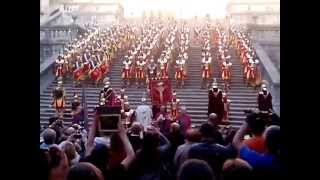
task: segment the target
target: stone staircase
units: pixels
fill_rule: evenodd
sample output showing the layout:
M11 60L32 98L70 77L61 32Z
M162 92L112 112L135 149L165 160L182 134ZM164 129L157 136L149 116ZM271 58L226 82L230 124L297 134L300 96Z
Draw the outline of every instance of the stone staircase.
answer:
M192 45L189 50L189 59L187 62L187 79L184 88L176 89L178 98L181 100L181 105L185 105L187 108L187 112L191 115L192 119L193 125L197 127L207 120L208 89L200 89L201 85L201 47ZM235 58L235 51L230 49L232 58L231 61L233 63L232 70L231 88L228 94L231 101L230 124L237 129L245 118L243 110L256 107L256 99L257 91L250 87L247 87L243 80L242 70L240 62L238 58ZM50 117L54 116L55 110L49 106L52 100L51 95L52 89L57 86L57 82L53 81L40 95L40 125L47 125ZM89 124L93 117L93 110L97 103L99 92L103 85L101 84L97 87L86 81L85 86L86 98L88 110ZM66 79L64 82L64 86L67 96L67 103L64 117L65 125L71 124L71 103L73 99L73 95L76 91L81 97L82 88L75 88L71 79ZM122 65L121 64L121 57L117 58L111 66L111 72L107 75L110 79L111 85L113 89L118 90L122 87L121 74ZM137 88L135 84L132 84L131 87L127 87L125 93L128 97L131 107L134 108L140 104L142 93L146 92L146 88ZM217 80L219 84L219 88L224 89L220 69L217 60L213 59L213 75ZM173 89L175 89L175 81L170 75ZM148 98L146 102L150 105L150 98Z

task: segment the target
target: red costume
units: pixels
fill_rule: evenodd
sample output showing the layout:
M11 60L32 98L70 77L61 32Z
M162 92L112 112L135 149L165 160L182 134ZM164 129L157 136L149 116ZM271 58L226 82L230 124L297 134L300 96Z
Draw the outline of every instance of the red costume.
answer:
M75 81L78 81L83 80L85 72L84 69L83 65L82 67L79 62L76 62L75 66L75 70L73 72L73 77Z
M273 109L272 102L272 98L271 93L265 90L266 91L260 91L258 95L258 107L261 112L266 113Z
M131 70L131 64L132 64L131 60L126 60L122 62L124 63L123 64L124 66L122 72L122 78L125 79L129 79L132 77L130 76Z
M183 59L179 60L176 61L177 68L176 66L175 79L178 80L185 80L186 74L184 68L185 70L185 60Z
M56 61L55 76L58 77L60 77L64 75L64 60L62 59L58 60L60 59L56 60Z
M174 121L176 120L178 116L178 112L179 108L180 100L176 98L176 92L173 92L173 96L172 94L173 97L170 105L171 109L171 114L173 122Z
M53 99L52 106L57 110L55 111L59 112L63 111L65 104L64 93L65 93L62 87L58 87L54 89L52 96L53 96Z
M209 91L208 100L209 98L208 109L208 115L212 114L210 113L215 113L217 115L218 121L219 122L221 122L222 119L224 114L224 105L222 99L222 92L221 90L216 88L216 91L213 90L215 89L210 89Z
M228 62L223 62L222 65L222 79L225 80L230 80L231 78L231 69L232 63Z
M211 57L207 58L203 58L202 63L203 64L202 71L202 78L205 79L209 79L211 76Z
M145 76L144 67L146 63L147 62L143 61L140 60L136 62L136 66L135 70L136 68L135 74L136 72L136 78L137 80L141 80L145 79Z

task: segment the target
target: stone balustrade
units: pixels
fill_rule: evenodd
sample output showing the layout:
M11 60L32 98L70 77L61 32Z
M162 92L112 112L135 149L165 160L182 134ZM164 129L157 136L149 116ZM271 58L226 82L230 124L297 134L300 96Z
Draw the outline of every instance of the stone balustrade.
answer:
M79 27L75 25L74 26L70 25L72 26L56 26L44 27L40 27L40 41L53 42L53 43L63 41L69 41L76 37L79 31Z
M269 42L275 42L280 44L280 26L278 25L248 25L247 28L248 32L250 33L251 39L255 40L253 41L262 42L266 41Z
M279 72L270 58L263 48L259 43L253 43L253 45L260 60L260 67L259 65L262 75L262 79L266 80L268 83L268 87L273 97L272 101L275 112L279 115L280 115L280 74Z

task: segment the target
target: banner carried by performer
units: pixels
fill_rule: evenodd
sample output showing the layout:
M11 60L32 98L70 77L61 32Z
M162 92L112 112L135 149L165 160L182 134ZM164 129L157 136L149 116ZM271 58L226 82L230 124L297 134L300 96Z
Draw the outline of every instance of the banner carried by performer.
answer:
M163 80L151 80L150 83L150 93L153 106L154 105L166 105L167 103L167 102L171 101L172 97L172 93L171 84L169 80L167 79Z

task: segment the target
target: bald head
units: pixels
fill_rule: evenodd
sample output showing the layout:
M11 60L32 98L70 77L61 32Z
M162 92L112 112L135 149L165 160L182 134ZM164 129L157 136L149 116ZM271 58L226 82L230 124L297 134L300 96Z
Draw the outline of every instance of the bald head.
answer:
M199 142L201 139L201 134L199 130L194 128L191 128L186 131L186 135L184 136L186 136L186 140L189 142Z
M170 128L171 132L176 132L180 130L180 125L177 123L175 122L171 124Z
M73 134L73 132L74 134L76 130L74 129L76 128L70 127L66 129L64 133L66 136L69 136Z
M215 113L211 113L210 115L209 113L208 123L212 125L217 125L217 119L218 121L217 116Z
M251 178L252 172L252 167L245 161L241 159L237 158L235 159L230 159L225 162L223 166L222 173L223 179L226 180L232 180L245 179L249 180L253 178Z
M79 163L70 168L67 178L67 180L79 180L81 179L102 180L104 179L102 173L97 167L90 163L84 162L80 162L82 163Z
M49 128L48 128L44 130L42 135L43 137L44 143L49 145L54 144L54 143L56 139L56 133L53 129Z

